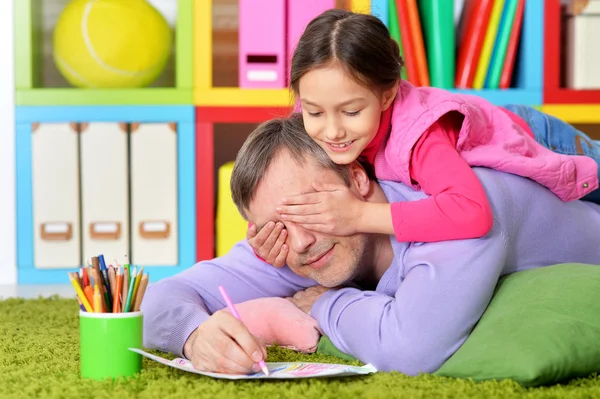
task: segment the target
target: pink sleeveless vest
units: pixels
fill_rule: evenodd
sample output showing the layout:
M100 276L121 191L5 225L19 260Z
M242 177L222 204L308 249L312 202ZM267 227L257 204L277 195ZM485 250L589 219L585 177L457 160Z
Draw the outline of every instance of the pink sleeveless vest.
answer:
M500 108L479 97L463 94L457 94L435 88L414 86L408 82L402 81L393 106L390 135L381 145L375 158L374 166L379 179L399 181L416 189L421 189L411 182L409 171L412 149L420 137L441 117L448 112L456 111L465 116L457 143L457 150L469 165L485 167L529 178L548 188L564 201L579 199L585 195L598 188L598 166L594 160L589 157L564 155L553 152L540 144L519 126Z

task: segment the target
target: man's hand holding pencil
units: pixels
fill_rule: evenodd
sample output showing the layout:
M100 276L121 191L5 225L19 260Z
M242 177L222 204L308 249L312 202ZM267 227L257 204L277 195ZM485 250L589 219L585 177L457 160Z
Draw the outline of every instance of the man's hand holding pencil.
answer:
M266 347L251 334L242 321L236 318L232 313L224 311L217 311L190 334L184 346L184 356L191 361L195 368L202 371L232 374L245 374L261 371L260 362L265 360L267 356Z

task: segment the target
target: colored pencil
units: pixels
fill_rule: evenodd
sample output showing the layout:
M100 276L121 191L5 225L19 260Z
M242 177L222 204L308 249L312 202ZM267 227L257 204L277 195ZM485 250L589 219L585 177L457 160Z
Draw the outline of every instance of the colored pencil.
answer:
M82 267L82 271L83 287L89 286L88 285L90 284L89 279L88 270L86 266L84 266Z
M144 272L144 268L126 264L121 267L115 259L116 266L110 265L106 266L103 255L86 259L85 264L80 267L78 272L68 272L68 277L76 292L78 304L82 311L101 313L115 313L140 311L144 295L149 283L149 274Z
M132 300L131 307L133 310L133 305L137 296L137 294L140 282L142 277L143 277L143 273L144 267L142 266L138 271L134 285L134 289L132 295Z
M125 305L123 309L123 312L129 312L130 307L134 290L135 281L137 276L135 266L131 275L131 280L129 283L127 299Z
M114 267L110 266L109 265L108 272L108 277L110 288L110 292L111 300L114 304L115 298L115 286L116 284L115 277L116 279Z
M233 303L229 297L223 286L219 286L218 288L220 293L228 308L232 315L243 323ZM262 360L258 363L262 370L267 376L269 375L269 371L264 361L265 360Z
M103 278L103 276L100 268L100 264L99 257L93 257L91 258L92 264L92 268L96 271L95 278L95 283L97 282L102 288L102 294L103 294L106 305L108 307L110 303L108 295L108 293L106 290L107 285Z
M105 288L105 298L107 298L107 308L110 309L112 308L112 297L110 283L108 275L108 269L105 263L104 257L101 253L98 257L98 261L100 266L101 275Z
M136 294L136 298L134 304L133 311L135 312L140 310L144 294L148 284L149 278L148 274L147 273L143 275Z
M94 291L94 311L97 313L102 313L103 311L102 299L101 295L100 286L97 282Z
M94 302L94 289L91 284L84 287L84 293L90 304L93 304Z
M121 300L121 294L123 282L122 283L123 276L123 272L119 269L116 276L115 283L115 294L113 298L113 313L117 313L120 312Z
M81 287L75 276L73 274L69 273L69 278L76 292L77 296L81 301L83 304L86 311L90 312L94 311L91 305L88 301L84 293L83 292Z
M125 305L127 297L129 292L128 287L129 289L129 277L124 268L123 273L122 289L121 298L121 312L125 312Z

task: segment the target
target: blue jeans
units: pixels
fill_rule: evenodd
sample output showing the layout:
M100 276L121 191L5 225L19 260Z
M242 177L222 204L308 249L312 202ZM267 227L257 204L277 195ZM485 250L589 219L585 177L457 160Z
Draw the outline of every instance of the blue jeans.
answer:
M593 140L585 134L562 120L546 114L528 106L511 104L503 107L514 113L522 118L530 127L535 137L536 141L554 152L567 155L585 155L595 160L598 165L600 165L600 143ZM600 188L583 197L582 200L600 203Z

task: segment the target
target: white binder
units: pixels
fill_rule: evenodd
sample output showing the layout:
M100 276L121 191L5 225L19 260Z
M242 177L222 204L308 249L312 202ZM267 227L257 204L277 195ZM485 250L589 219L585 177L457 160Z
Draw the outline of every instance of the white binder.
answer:
M130 125L131 208L132 232L132 242L131 263L147 266L158 265L165 266L178 265L178 225L177 164L177 126L173 123L138 123Z
M81 181L83 258L86 259L103 254L108 264L114 259L120 259L129 254L129 198L128 139L127 124L111 123L98 123L80 124Z
M34 240L34 267L41 269L80 267L81 263L80 242L80 222L78 142L77 125L66 123L35 123L32 127L32 181Z

